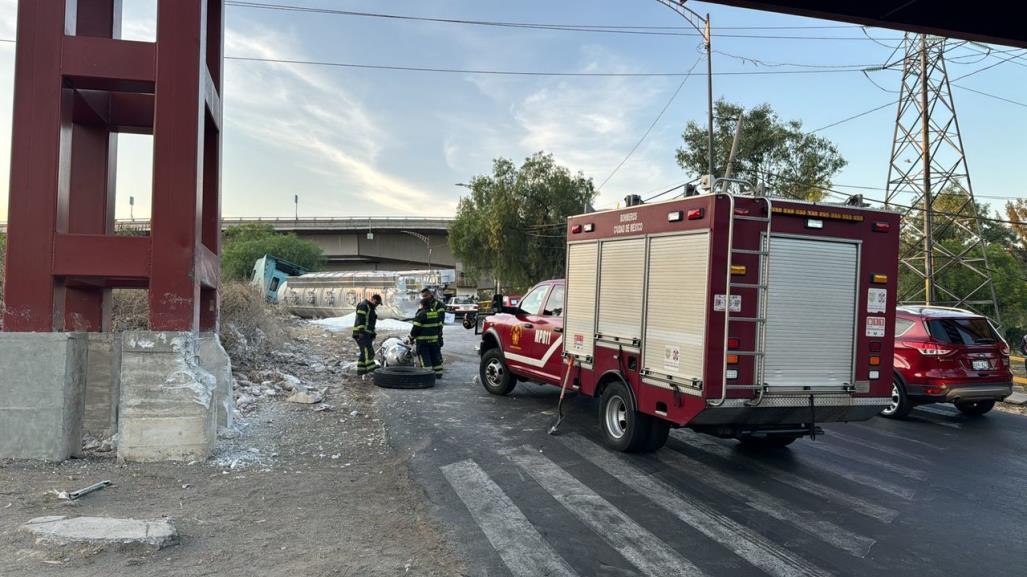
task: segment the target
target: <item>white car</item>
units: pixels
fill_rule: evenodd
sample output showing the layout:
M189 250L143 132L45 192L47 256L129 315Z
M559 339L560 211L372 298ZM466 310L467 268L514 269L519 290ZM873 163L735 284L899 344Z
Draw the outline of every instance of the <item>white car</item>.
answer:
M458 317L463 317L469 314L476 314L478 310L478 303L474 297L470 296L456 296L451 299L447 305L447 311L452 314Z

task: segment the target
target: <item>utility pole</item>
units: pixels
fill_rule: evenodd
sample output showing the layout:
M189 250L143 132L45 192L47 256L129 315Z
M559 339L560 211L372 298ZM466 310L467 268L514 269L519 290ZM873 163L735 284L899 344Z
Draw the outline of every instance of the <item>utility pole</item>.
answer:
M904 42L903 74L889 169L885 206L903 212L899 263L900 281L898 303L971 308L1000 324L1001 320L985 243L981 235L980 217L974 198L972 184L945 62L945 38L907 32ZM951 242L957 234L959 243Z
M295 195L294 196L295 216L295 221L299 222L298 221L298 194L297 194Z
M676 12L685 19L687 23L703 36L707 60L707 86L708 108L708 180L711 187L715 178L714 171L714 112L712 66L712 45L711 22L709 13L703 16L685 6L686 0L656 0Z

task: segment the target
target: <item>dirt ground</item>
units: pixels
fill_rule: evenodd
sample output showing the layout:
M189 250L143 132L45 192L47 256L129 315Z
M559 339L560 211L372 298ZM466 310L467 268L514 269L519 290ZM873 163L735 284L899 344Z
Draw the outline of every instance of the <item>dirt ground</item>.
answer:
M5 577L51 575L83 577L131 574L143 576L259 575L328 576L462 575L462 567L442 530L430 518L425 497L409 477L405 461L389 445L376 405L379 392L370 382L356 379L345 365L351 361L353 346L345 334L334 334L298 321L289 328L290 340L269 359L236 365L237 394L243 408L236 432L223 433L215 458L199 463L118 464L112 452L87 451L85 457L55 464L0 461L0 574ZM181 544L156 552L41 547L16 529L29 519L45 515L173 518L180 535ZM322 404L298 404L285 401L294 379L324 395ZM114 485L70 503L59 499L54 492L74 490L104 479Z

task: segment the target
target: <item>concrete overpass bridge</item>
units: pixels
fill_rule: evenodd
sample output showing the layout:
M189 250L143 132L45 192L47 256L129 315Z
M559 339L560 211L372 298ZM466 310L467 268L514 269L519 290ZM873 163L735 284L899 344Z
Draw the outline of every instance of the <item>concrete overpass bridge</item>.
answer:
M294 233L301 238L314 242L324 251L327 271L373 270L404 270L425 268L429 261L433 267L458 269L458 264L449 248L448 230L453 218L381 217L318 217L310 218L222 218L222 230L248 224L268 224L278 232ZM122 233L149 234L150 223L149 219L116 220L116 230ZM6 233L7 223L0 223L0 233Z

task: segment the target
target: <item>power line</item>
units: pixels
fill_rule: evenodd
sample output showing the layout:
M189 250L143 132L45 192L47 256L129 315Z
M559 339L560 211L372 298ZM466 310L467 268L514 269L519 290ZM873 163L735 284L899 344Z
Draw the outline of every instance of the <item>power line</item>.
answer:
M896 105L898 101L895 100L870 109L821 127L814 130L810 131L811 134L825 130L856 119L888 107Z
M952 84L954 87L974 93L1012 104L1027 108L1027 103L1017 101L1003 97L956 84Z
M598 77L688 77L688 72L633 72L615 73L585 72L508 71L485 69L464 69L433 67L423 67L399 65L379 65L355 63L284 59L232 56L226 56L225 60L332 67L402 71L469 74L528 76ZM714 72L714 76L784 75L861 72L862 69L803 70L747 71L736 71Z
M596 190L601 191L604 186L614 177L623 165L627 162L649 135L675 100L701 59L701 55L693 64L686 75L681 81L659 113L632 148L604 180L599 185Z
M528 22L498 21L427 17L312 7L287 4L276 4L230 0L224 4L236 7L270 10L397 20L496 27L579 32L666 36L701 36L698 32L682 27L614 26L604 25L555 24ZM871 39L861 36L804 36L737 34L720 34L714 31L714 36L725 38L774 39L785 40L819 40L866 41ZM718 27L717 30L775 30L826 29L830 26L818 26L814 27ZM838 28L854 28L854 26L838 26Z
M739 60L745 63L750 63L757 66L778 67L782 67L787 66L804 68L825 69L833 69L844 68L859 69L878 68L877 64L854 64L832 65L824 65L801 63L773 62L735 54L719 50L712 51L718 54Z

